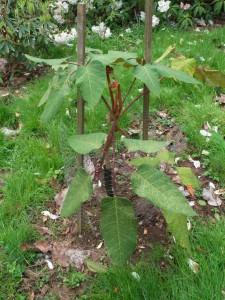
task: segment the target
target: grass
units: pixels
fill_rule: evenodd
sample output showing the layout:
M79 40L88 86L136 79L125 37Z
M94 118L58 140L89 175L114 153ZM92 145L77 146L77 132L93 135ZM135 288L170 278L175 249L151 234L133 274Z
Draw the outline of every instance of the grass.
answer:
M37 107L39 101L46 89L53 74L49 73L43 77L35 80L23 88L21 93L10 96L0 102L0 127L17 128L19 122L23 125L19 135L12 137L6 137L0 133L0 180L4 181L4 186L0 188L0 194L3 200L0 207L0 299L27 299L20 289L20 284L25 268L33 260L37 259L37 255L33 253L23 253L20 246L22 242L30 242L38 238L31 224L46 207L46 202L52 200L55 192L50 185L51 178L56 177L61 181L67 177L75 160L75 155L68 145L67 137L75 132L76 125L75 90L71 93L57 117L46 125L41 124L39 120L43 109ZM187 265L188 256L175 245L170 253L174 256L173 260L168 259L168 253L162 248L156 248L149 258L142 261L136 266L131 266L126 269L118 268L110 269L108 273L100 275L96 280L89 296L90 299L199 299L222 299L221 292L224 276L222 268L222 247L224 227L224 220L214 224L209 224L202 226L200 222L196 224L192 234L194 260L200 264L200 274L193 274ZM180 125L187 138L190 148L184 155L194 154L193 157L200 158L203 163L207 175L219 182L220 187L225 186L225 143L224 139L225 131L225 111L215 100L215 95L220 92L224 93L222 89L204 84L200 86L191 86L187 84L176 84L170 79L163 81L160 97L151 96L150 110L153 116L156 111L166 109L170 114ZM154 30L152 54L153 61L159 57L169 45L176 45L177 52L196 59L198 64L206 64L221 71L225 71L224 52L216 48L224 42L225 35L224 28L218 28L207 33L198 33L194 31L183 32L176 28L167 28ZM143 57L143 27L139 24L132 27L132 33L115 34L112 38L104 41L97 38L87 39L87 46L93 48L100 48L105 52L110 49L133 52ZM93 113L86 108L85 115L86 121L85 132L107 131L106 108L99 103ZM139 122L142 114L142 107L138 101L121 122L121 126L126 129L134 123ZM124 95L131 81L129 70L125 74L122 68L117 68L115 76L121 81L122 90ZM214 132L208 143L199 133L200 129L208 122L212 126L219 126L218 134ZM53 56L57 57L71 55L70 49L54 50ZM138 89L143 85L137 83L126 102L138 95ZM159 267L159 261L165 260L167 268L165 273ZM132 270L136 272L142 277L140 282L136 281L131 274ZM80 278L72 273L69 275L75 282ZM66 108L70 109L71 120L65 113ZM202 156L202 150L210 151L208 156ZM207 254L194 250L201 247ZM69 277L63 280L68 283ZM201 57L205 59L203 63Z
M188 265L189 256L176 245L169 250L164 249L160 245L156 246L152 252L135 266L130 265L126 268L112 267L105 273L98 275L89 289L88 295L88 299L95 300L108 300L112 299L131 300L152 300L156 299L163 300L190 300L188 299L199 300L204 299L209 300L213 299L218 300L222 300L224 295L225 283L224 256L224 246L225 240L224 236L225 224L224 220L214 224L209 222L206 224L196 223L191 236L194 261L199 264L199 271L195 274ZM131 273L136 272L139 276L141 280L137 280Z

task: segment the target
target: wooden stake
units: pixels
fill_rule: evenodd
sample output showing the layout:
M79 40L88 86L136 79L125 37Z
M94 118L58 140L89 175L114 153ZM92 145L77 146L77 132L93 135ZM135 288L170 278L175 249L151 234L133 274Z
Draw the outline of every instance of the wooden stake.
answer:
M86 5L83 3L78 3L77 6L77 49L78 55L77 59L78 67L85 64L85 37L86 15ZM84 102L78 89L77 96L77 134L83 134L84 132ZM78 234L80 234L82 230L82 211L80 208L80 210L77 214L77 228ZM77 166L83 166L83 155L78 154L77 157Z
M150 63L151 61L151 53L152 33L152 10L154 1L152 0L146 0L145 7L145 35L144 39L145 55L145 59L146 63ZM143 124L142 139L144 140L148 140L148 135L149 115L150 94L150 93L146 85L144 85L143 109Z

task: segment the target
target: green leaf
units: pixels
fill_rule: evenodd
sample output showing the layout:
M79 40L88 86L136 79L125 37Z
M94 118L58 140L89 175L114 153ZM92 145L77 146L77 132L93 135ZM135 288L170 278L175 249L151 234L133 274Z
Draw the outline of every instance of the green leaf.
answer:
M82 203L86 201L91 196L93 191L92 184L91 176L83 169L79 168L76 173L69 187L69 189L63 203L60 214L63 217L69 217L75 213L80 207Z
M171 68L173 69L182 71L186 73L191 76L193 76L195 72L196 64L196 62L194 58L187 58L184 56L180 56L182 57L178 57L172 60L171 64Z
M117 51L112 51L112 50L107 53L108 54L93 55L92 57L92 61L100 61L104 66L114 64L120 62L124 62L129 63L133 65L135 65L137 64L136 60L134 60L137 56L137 54L135 53L129 53Z
M188 231L187 226L187 217L181 214L173 213L170 211L163 210L163 214L165 218L169 228L176 241L181 247L186 248L189 252L190 253L191 252L191 248L190 244Z
M48 92L46 91L47 94L43 95L44 99L41 99L42 102L47 100L47 102L44 108L44 110L40 118L41 122L46 123L50 121L58 112L63 104L65 97L69 94L71 90L69 86L69 77L71 76L66 73L59 73L56 87L52 85L52 86ZM56 80L56 76L53 81ZM48 95L48 100L47 98Z
M214 86L221 87L225 88L225 74L222 72L218 70L214 70L204 67L197 67L196 69L195 76L200 80Z
M107 197L101 200L101 230L102 234L110 255L114 262L122 264L126 262L127 260L133 252L136 246L137 233L137 229L133 206L127 199L118 197L110 198L112 197Z
M92 272L99 273L106 273L107 271L107 267L106 267L103 265L99 263L93 261L89 259L86 259L85 261L89 270Z
M48 88L42 97L38 105L38 107L39 107L46 103L49 98L51 92L53 87L57 86L59 78L58 74L56 74L51 80L49 84L49 87Z
M175 160L175 153L169 152L168 150L164 150L164 151L158 153L156 157L142 157L136 158L130 161L129 160L129 164L136 166L139 166L143 164L148 165L152 165L150 166L157 167L160 163L161 162L167 162L171 164L173 164Z
M51 66L58 65L59 65L65 62L69 57L58 59L44 59L35 57L25 54L25 57L30 60L36 63L45 63Z
M184 167L176 167L175 169L180 177L183 185L188 186L188 185L192 186L192 187L197 189L201 187L201 184L197 178L193 173L191 169L192 168Z
M93 134L88 134L76 135L69 138L69 140L68 140L71 147L71 148L80 154L86 154L94 150L96 150L100 148L103 144L105 141L107 137L107 134L103 133L91 133Z
M192 209L185 198L182 194L173 183L165 174L160 171L149 165L141 165L133 175L131 179L134 192L141 197L143 197L157 206L162 209L176 213L182 214L188 216L192 216L197 215Z
M94 107L98 102L102 94L106 81L106 73L105 68L101 62L99 61L92 61L86 66L82 66L78 67L76 74L76 83L80 91L83 98L87 103L89 107L89 108L93 109Z
M190 76L184 72L177 70L175 70L169 67L165 66L161 64L157 64L152 67L158 72L160 76L165 77L174 78L178 80L186 83L195 84L199 84L200 82L194 78Z
M157 95L159 95L160 89L160 82L158 74L155 68L153 68L153 66L149 64L145 64L144 66L139 65L134 68L134 74L133 72L134 77L138 78L139 79L144 83L145 83L149 90Z
M124 137L123 142L130 152L131 151L135 151L140 150L146 153L153 153L158 151L167 146L169 144L166 142L156 141L148 140L130 139L125 138Z
M175 153L171 152L167 151L169 150L166 150L159 152L156 157L160 162L168 162L170 164L174 164L175 160Z
M159 165L160 161L157 157L138 157L140 158L131 159L133 160L129 161L129 164L136 166L139 166L144 164L146 165L150 165L154 167L157 167Z
M175 50L175 47L169 46L166 50L162 55L163 56L161 56L153 63L158 63L164 59L166 57L173 51Z

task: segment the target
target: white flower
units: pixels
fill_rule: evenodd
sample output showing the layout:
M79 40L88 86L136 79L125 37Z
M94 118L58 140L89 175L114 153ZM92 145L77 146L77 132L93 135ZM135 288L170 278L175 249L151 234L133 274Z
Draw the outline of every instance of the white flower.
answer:
M193 163L195 168L199 168L201 166L200 161L194 160L192 159L190 155L189 156L189 161Z
M152 17L152 27L154 27L158 25L160 21L159 18L154 15ZM145 19L145 12L141 11L140 13L140 17L141 21L143 21L144 23Z
M56 23L62 24L66 21L65 20L62 16L63 15L59 14L55 13L53 16L53 18L58 22Z
M132 272L131 275L138 281L142 280L141 279L138 273L134 272Z
M56 43L61 44L68 44L68 43L76 38L77 38L77 32L75 28L72 28L70 32L64 31L59 34L55 34L53 37Z
M168 10L170 6L170 2L172 1L166 1L162 0L158 2L158 6L157 10L160 12L164 12L168 11Z
M63 11L68 12L68 3L64 1L58 1L54 4L61 10L65 10Z
M144 23L145 17L145 12L141 11L140 13L140 17L141 21L143 21Z
M69 4L74 5L76 5L78 1L79 0L67 0Z
M111 7L114 11L114 8L116 10L120 10L122 8L123 2L121 1L117 2L113 2L111 6Z
M103 39L107 38L111 36L111 33L110 28L107 28L104 23L105 22L102 22L98 25L100 26L92 26L92 32L96 33Z
M180 2L180 7L182 10L186 10L190 8L191 5L189 3L185 3L185 4L182 2Z
M127 33L131 33L132 32L130 28L126 28L128 29L125 29L126 34Z
M158 25L160 21L159 17L158 19L154 14L152 17L152 27L154 27ZM169 2L170 2L170 1L169 0Z

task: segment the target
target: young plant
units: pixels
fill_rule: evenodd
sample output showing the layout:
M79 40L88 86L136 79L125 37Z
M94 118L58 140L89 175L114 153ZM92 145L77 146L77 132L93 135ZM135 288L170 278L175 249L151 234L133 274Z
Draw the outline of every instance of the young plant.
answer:
M93 109L100 100L106 106L108 113L109 126L108 135L102 132L79 135L75 135L69 138L69 144L77 153L84 155L101 148L103 153L95 174L97 180L102 172L105 171L105 176L110 178L110 185L107 191L107 196L101 200L101 231L110 256L117 263L124 263L130 256L136 247L137 231L136 221L132 202L116 193L116 184L115 167L116 133L120 132L125 136L121 141L128 151L140 151L150 154L155 153L167 146L167 142L135 139L130 139L127 133L120 125L120 121L131 106L143 96L145 92L141 92L132 101L124 105L135 82L139 80L145 84L152 93L159 95L161 79L167 77L192 84L199 84L197 80L181 71L173 69L162 64L161 60L173 50L168 50L154 64L148 64L134 53L128 53L113 51L103 54L98 50L88 49L87 65L77 67L75 63L67 64L67 59L50 61L26 56L36 62L43 62L53 65L55 69L61 69L53 78L48 89L41 100L40 105L46 103L41 119L44 123L51 120L62 105L65 96L70 90L70 83L76 85L88 107ZM196 215L182 194L166 175L148 162L149 157L145 158L131 177L131 184L135 194L145 198L161 209L171 231L177 242L190 251L190 247L186 223L188 217ZM61 209L61 217L69 217L79 210L83 202L87 201L92 196L92 178L83 168L79 167L72 181ZM133 69L133 80L125 95L122 95L120 82L116 78L114 73L117 65ZM102 95L105 87L107 85L109 99ZM70 75L66 72L65 68L69 68Z

